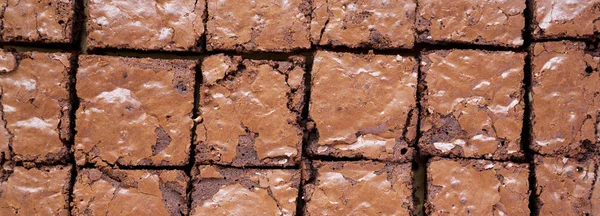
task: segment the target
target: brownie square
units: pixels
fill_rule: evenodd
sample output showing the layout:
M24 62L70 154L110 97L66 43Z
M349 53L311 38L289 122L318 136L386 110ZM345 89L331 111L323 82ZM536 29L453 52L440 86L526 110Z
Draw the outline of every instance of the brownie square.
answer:
M400 48L413 48L415 37L415 18L416 0L376 1L377 0L342 1L314 0L313 4L310 34L312 43L317 45L338 46L344 46L354 48L362 47L367 48L387 49Z
M363 158L390 161L407 161L411 159L414 151L412 147L415 143L417 118L416 93L418 63L415 58L396 55L365 55L319 51L315 57L312 71L312 81L310 115L315 124L316 132L311 138L308 149L311 154L316 155L350 158Z
M599 200L596 191L598 191L598 184L594 185L594 181L597 181L597 167L598 163L597 158L589 157L579 160L562 156L554 157L535 156L535 173L537 182L536 189L536 193L539 215L596 215L600 212L597 205Z
M200 89L200 123L196 128L196 162L203 164L216 164L238 166L292 166L298 164L301 156L303 130L301 124L301 112L304 105L304 59L300 57L292 57L287 61L248 60L237 56L228 56L221 54L206 57L202 63L203 83Z
M526 7L526 0L494 1L456 0L451 2L435 0L418 0L417 19L416 23L418 36L417 40L423 42L427 42L436 44L441 43L460 43L484 45L492 45L508 47L520 47L524 42L522 35L525 25L524 11Z
M509 162L499 162L483 160L474 160L433 158L428 162L427 173L427 202L425 206L427 215L529 215L530 211L528 207L530 193L528 180L529 176L529 165Z
M205 0L138 0L134 1L128 0L89 0L87 4L88 16L86 29L87 33L86 41L89 48L110 48L148 50L179 51L199 51L203 42L201 38L204 33L204 27L203 20L205 8Z
M79 57L79 67L77 75L77 92L80 102L80 107L76 114L77 119L74 149L77 164L81 166L90 163L98 165L121 165L128 166L141 165L164 166L179 166L187 164L191 143L191 134L193 125L192 114L193 108L196 60L167 60L143 58L132 58L86 55Z
M216 50L234 50L239 52L248 51L264 51L283 52L301 49L308 49L311 45L309 38L310 21L311 11L311 0L287 0L283 1L275 0L246 1L232 0L208 0L208 20L206 26L207 42L206 46L209 51Z
M419 142L421 148L426 154L441 156L454 156L472 158L504 159L522 157L524 153L520 147L524 111L524 90L523 86L525 57L525 53L484 51L480 50L442 50L423 53L421 65L422 77L422 83L425 87L421 102L423 109L421 113L421 125L420 129L423 135Z
M322 215L411 215L413 210L412 185L412 173L411 164L407 163L403 164L383 163L370 161L334 162L313 161L314 169L312 173L313 180L306 183L304 187L304 196L306 201L305 210L305 215L309 216Z
M187 215L188 212L186 191L189 178L183 171L173 170L137 170L97 169L87 168L79 171L73 191L72 211L72 215L83 215L87 216L108 215Z
M194 168L192 173L193 177L192 184L193 188L190 195L192 201L190 211L192 216L213 215L275 215L290 216L297 215L296 208L296 200L299 194L300 170L284 169L247 169L229 168L217 166L199 166Z
M595 152L598 139L597 125L599 120L600 104L600 82L598 82L600 57L596 54L587 51L586 45L582 42L559 41L555 42L534 43L532 53L532 69L533 73L532 100L533 119L532 124L533 133L531 147L536 152L546 155L575 155L590 150Z
M63 53L49 53L35 52L13 53L6 51L0 51L0 89L1 96L0 100L2 119L0 123L4 126L0 130L0 152L8 158L8 147L12 148L13 156L12 160L17 161L40 163L64 162L68 150L64 142L71 140L70 121L69 115L71 108L69 100L70 79L69 78L71 54Z
M533 36L535 39L562 38L593 38L595 34L600 31L600 10L598 10L599 0L570 1L562 0L532 0L533 22Z
M51 43L69 43L73 42L74 38L72 38L73 24L75 21L74 13L75 5L75 0L7 0L2 3L2 14L1 18L2 27L1 31L2 41L9 42L28 42Z
M20 166L15 167L5 164L4 169L0 178L0 215L51 215L66 216L70 215L68 202L71 177L71 166L41 167L28 169Z

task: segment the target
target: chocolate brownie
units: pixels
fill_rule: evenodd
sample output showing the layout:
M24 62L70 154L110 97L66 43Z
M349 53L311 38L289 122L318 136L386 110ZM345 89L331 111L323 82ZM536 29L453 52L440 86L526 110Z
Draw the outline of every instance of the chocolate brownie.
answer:
M525 25L524 11L526 7L525 0L496 1L484 0L458 0L449 2L436 0L418 0L417 19L416 23L418 36L417 40L422 42L437 43L461 43L485 45L493 45L509 47L518 47L524 44L524 40L522 36Z
M283 1L277 0L245 1L233 0L208 0L207 42L206 46L209 51L214 50L235 50L239 52L246 51L269 51L282 52L300 49L308 49L311 45L309 38L310 21L311 11L311 0L287 0Z
M12 149L12 160L16 161L44 163L64 162L68 150L64 142L71 140L70 121L69 115L71 108L69 92L71 82L69 77L71 54L63 53L49 53L35 52L13 53L6 51L0 51L0 91L1 95L0 100L2 107L1 113L2 119L0 123L3 127L0 130L0 153L7 157L8 155L7 147Z
M306 183L304 187L304 195L306 202L305 215L309 216L322 215L410 215L413 209L412 186L412 175L411 164L407 163L403 164L384 163L368 161L340 162L332 162L314 161L313 180Z
M73 29L75 4L75 0L4 0L1 4L2 12L1 21L2 27L1 29L2 41L15 42L30 42L53 43L69 43L73 42L72 33Z
M441 50L423 53L421 67L424 90L421 102L423 109L421 113L421 125L420 129L423 135L419 143L423 152L431 155L473 158L507 159L524 156L520 145L524 111L524 90L523 86L525 57L525 53L485 51L477 50Z
M106 168L100 169L83 169L79 171L73 191L72 211L72 215L83 215L87 216L108 215L169 215L174 216L187 215L188 212L186 191L189 178L183 171L173 170L122 170Z
M194 90L196 61L188 60L170 60L82 55L79 59L79 67L77 75L77 92L80 102L80 107L76 114L77 119L74 151L78 166L93 163L100 165L121 165L130 166L137 165L170 166L187 164L191 143L191 135L193 124L192 116L194 97Z
M427 185L428 183L426 211L429 215L530 215L530 210L528 206L530 193L528 180L529 174L529 165L509 162L496 162L484 160L476 160L432 158L428 164L427 171Z
M134 1L128 0L89 0L87 4L88 13L87 26L87 46L91 48L120 48L146 50L185 51L197 51L201 49L201 38L204 33L203 19L205 8L205 0L138 0Z
M71 166L41 167L28 169L23 167L4 164L2 176L0 176L0 215L10 216L13 215L39 215L66 216L70 215L68 206L69 190L71 183Z
M532 0L533 22L533 37L537 39L548 38L593 38L595 34L600 31L600 4L600 0Z
M202 63L203 83L200 89L200 116L197 120L201 122L196 128L196 162L203 164L217 164L239 166L289 166L296 165L300 160L303 131L300 125L302 109L304 105L304 59L300 57L292 57L287 61L248 60L237 56L229 56L221 54L206 57Z
M342 1L313 0L311 27L310 25L311 39L312 43L317 45L340 46L344 46L354 48L361 47L382 49L403 48L413 48L415 37L415 16L416 0L407 0L385 1L374 0Z
M319 51L315 57L312 73L312 81L310 115L315 124L316 130L316 135L312 137L308 149L311 154L339 157L365 158L389 161L406 161L411 159L414 151L412 147L415 142L417 117L416 98L417 72L418 66L416 58L397 55L365 55Z
M532 55L533 85L532 83L533 137L531 148L536 152L547 155L573 155L595 149L598 139L598 132L597 127L600 115L600 91L599 72L600 56L587 51L586 45L581 42L560 41L556 42L536 43L533 46Z
M275 215L290 216L297 215L296 210L296 201L298 194L300 179L300 171L288 169L248 169L228 168L217 166L198 166L193 169L192 191L190 195L192 201L190 211L192 216L211 215Z
M549 157L535 156L535 173L537 182L536 189L536 193L538 201L538 207L539 215L598 215L598 199L598 184L594 185L594 181L597 181L597 169L598 163L597 158L593 158L589 157L581 160L559 156L560 157Z

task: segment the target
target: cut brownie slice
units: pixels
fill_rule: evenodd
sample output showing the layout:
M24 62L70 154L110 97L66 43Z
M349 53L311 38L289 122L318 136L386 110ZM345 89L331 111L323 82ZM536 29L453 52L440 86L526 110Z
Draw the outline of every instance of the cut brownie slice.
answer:
M39 215L66 216L70 215L68 202L71 177L71 167L62 166L48 167L41 167L28 169L20 166L15 167L5 164L2 176L0 176L0 215L10 216L13 215Z
M296 201L298 194L300 179L300 171L288 169L249 169L227 168L216 166L199 166L194 168L193 173L193 189L190 196L192 200L191 209L191 215L195 216L208 215L275 215L290 216L297 215L296 210Z
M87 4L88 11L87 32L87 45L91 48L121 48L145 50L188 51L199 51L203 42L201 38L204 33L203 19L205 8L205 0L144 0L140 1L122 0L90 0Z
M80 170L73 190L72 215L98 216L101 215L169 215L174 216L187 215L188 211L187 206L187 197L186 192L189 179L183 171L171 170L119 170L106 168L101 170L95 169L84 169Z
M64 142L71 139L70 122L69 114L71 109L69 92L70 84L69 76L71 55L64 53L45 53L37 52L15 53L0 51L0 56L2 60L0 64L0 91L1 95L0 102L2 106L2 117L0 133L0 150L6 157L8 153L6 147L10 146L14 154L13 160L17 161L41 163L50 163L64 161L68 150Z
M311 0L287 0L283 1L275 0L247 1L231 0L208 0L207 43L207 50L235 50L239 52L246 51L270 51L281 52L299 49L308 49L311 45L309 38L309 34L311 10Z
M257 166L289 166L297 164L300 159L303 131L300 125L301 118L300 114L304 103L304 59L300 57L293 57L288 61L273 61L243 60L239 57L231 57L221 54L207 57L202 63L203 83L200 89L200 109L202 122L196 128L196 161L202 164L212 163L225 165L242 166L252 165Z
M314 155L322 155L340 157L350 157L374 159L389 161L406 161L412 158L416 134L416 125L418 117L416 108L417 62L413 57L406 57L390 55L363 55L320 51L316 54L313 67L310 114L316 125L317 136L311 138L309 152Z
M354 48L361 47L382 49L403 48L413 48L415 37L415 16L416 0L377 1L373 0L361 0L350 3L350 1L339 1L315 0L313 3L311 27L311 40L313 44L335 46L344 46Z
M594 151L598 141L598 124L600 113L600 91L599 72L600 56L586 51L586 45L581 42L560 41L556 42L537 43L533 45L532 56L533 84L532 88L533 136L531 147L536 152L547 155L575 155L589 150Z
M525 19L523 14L526 7L525 0L495 1L456 0L451 2L435 0L418 0L417 19L416 23L418 36L418 41L434 43L449 43L447 42L487 45L493 45L511 47L517 47L523 45L524 41L522 35L525 25Z
M471 160L434 158L428 163L427 174L427 180L428 184L426 210L429 215L529 215L530 211L528 207L530 193L528 180L530 167L526 164L518 164L510 162L495 162L483 160Z
M421 102L423 109L421 120L421 131L423 136L419 143L423 152L433 155L446 155L470 158L482 158L505 159L524 156L520 144L524 110L524 90L523 86L525 57L525 53L503 52L495 52L476 50L442 50L427 53L423 53L421 65L422 77L425 88Z
M306 202L305 211L305 215L309 216L324 215L410 215L413 209L412 186L412 172L410 163L400 164L388 164L370 161L350 162L330 162L314 161L313 180L306 183L304 187L304 194Z
M598 8L600 4L600 0L577 0L573 1L561 0L532 0L533 20L533 37L537 39L548 38L593 38L600 30L600 11Z
M77 77L77 93L80 100L80 107L76 114L77 118L75 143L74 148L77 165L84 165L88 163L95 163L99 165L145 165L162 166L185 165L188 161L193 123L191 116L193 110L195 73L196 61L186 60L166 60L82 55L79 59L79 67Z
M1 33L3 41L14 42L30 42L53 43L69 43L73 42L72 33L73 29L75 5L76 1L72 0L4 0L2 3L2 13L1 20L2 26Z

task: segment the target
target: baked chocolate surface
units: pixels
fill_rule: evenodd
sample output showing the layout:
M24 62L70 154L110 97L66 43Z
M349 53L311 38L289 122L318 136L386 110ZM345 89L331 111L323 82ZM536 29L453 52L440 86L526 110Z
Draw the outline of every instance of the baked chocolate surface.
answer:
M165 166L184 165L188 163L193 122L191 118L193 109L196 60L164 60L144 58L134 58L82 55L79 59L79 68L77 74L77 92L80 102L80 107L76 114L77 119L74 149L77 165L81 166L90 163L98 165L123 165L127 166L138 165Z
M537 39L550 38L593 38L595 34L600 31L600 11L598 8L600 4L600 0L532 0L533 22L532 21L533 30L533 37Z
M1 19L2 27L0 33L4 42L29 42L52 43L73 43L72 32L73 31L75 0L5 0L1 2L2 13Z
M300 171L289 169L248 169L228 168L217 166L206 166L202 165L194 168L192 173L193 177L193 189L190 196L192 200L190 215L194 216L211 215L275 215L290 216L297 215L296 208L296 201L298 194L300 179Z
M315 57L312 72L312 80L310 116L314 122L318 134L311 138L308 149L311 154L339 157L352 157L374 159L389 161L406 161L411 159L414 151L411 146L415 143L416 133L416 125L418 117L416 106L417 62L413 57L403 57L399 55L364 55L319 51Z
M425 206L428 215L530 215L530 210L528 206L530 193L528 180L529 174L529 164L518 164L510 162L496 162L484 160L446 159L435 157L429 161L427 171L427 202Z
M425 87L421 102L423 109L421 113L421 127L422 137L419 142L420 147L423 152L432 155L443 156L447 155L470 158L482 158L505 159L524 156L520 145L524 110L524 91L523 84L524 74L525 54L505 51L500 52L473 50L444 50L423 53L421 67L423 83Z

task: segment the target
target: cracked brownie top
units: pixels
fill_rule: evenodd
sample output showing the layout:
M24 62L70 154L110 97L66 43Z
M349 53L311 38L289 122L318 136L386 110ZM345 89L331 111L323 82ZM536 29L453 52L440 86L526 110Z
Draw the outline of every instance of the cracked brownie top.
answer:
M562 37L581 38L591 38L600 31L600 0L534 0L532 3L533 19L533 34L534 38L558 38Z
M74 19L74 9L75 1L71 0L5 0L0 3L3 12L1 17L2 25L1 33L3 41L26 42L59 43L69 43L73 42L72 34Z

